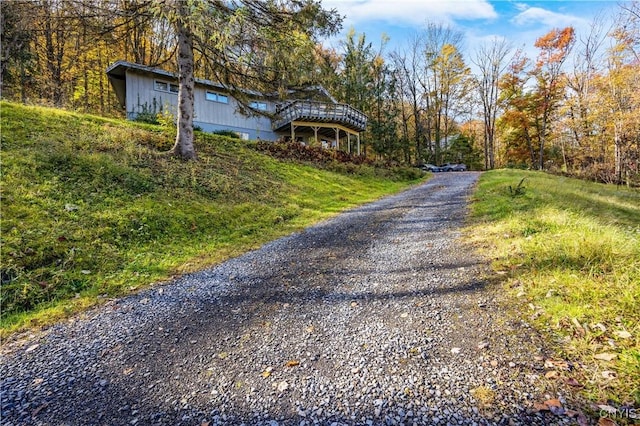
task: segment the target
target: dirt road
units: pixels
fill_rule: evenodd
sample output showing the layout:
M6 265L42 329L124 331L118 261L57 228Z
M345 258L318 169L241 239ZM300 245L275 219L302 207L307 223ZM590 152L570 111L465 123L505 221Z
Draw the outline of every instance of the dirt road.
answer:
M267 425L371 425L568 424L568 418L531 410L535 401L558 396L540 388L542 350L529 326L502 314L496 291L483 282L484 264L460 242L460 227L465 216L467 201L479 173L440 173L424 185L349 212L209 270L187 276L112 303L6 348L2 363L2 425L203 425L226 424Z

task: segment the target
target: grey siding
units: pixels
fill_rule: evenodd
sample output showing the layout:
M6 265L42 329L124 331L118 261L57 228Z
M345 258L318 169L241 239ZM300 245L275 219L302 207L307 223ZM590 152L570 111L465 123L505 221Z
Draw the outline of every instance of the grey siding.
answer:
M209 91L217 93L226 94L223 90L196 84L194 105L195 111L194 124L204 131L231 130L251 139L277 140L278 136L272 131L270 119L262 116L248 117L237 112L238 102L229 95L227 104L206 99L206 92ZM126 75L126 84L127 90L126 103L127 117L132 120L139 114L145 112L157 113L161 111L170 111L173 115L177 115L177 94L167 91L157 90L154 84L155 80L176 84L178 83L169 79L127 70ZM267 102L268 109L273 110L275 106Z

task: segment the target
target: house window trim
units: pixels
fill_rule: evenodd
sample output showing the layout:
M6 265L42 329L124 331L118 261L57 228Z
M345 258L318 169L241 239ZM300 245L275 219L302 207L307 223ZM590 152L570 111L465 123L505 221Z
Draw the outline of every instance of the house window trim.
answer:
M250 107L256 110L261 111L266 111L268 110L268 106L267 102L261 101L253 101L250 103Z
M174 94L178 94L179 89L178 85L167 81L156 79L154 79L154 83L153 86L155 91ZM160 88L158 87L159 83L161 85L165 85L166 89ZM174 89L175 87L175 90L171 90Z
M205 100L212 102L214 102L224 104L229 104L229 95L222 93L206 90L205 93ZM212 98L209 97L211 94ZM220 100L223 99L225 100Z

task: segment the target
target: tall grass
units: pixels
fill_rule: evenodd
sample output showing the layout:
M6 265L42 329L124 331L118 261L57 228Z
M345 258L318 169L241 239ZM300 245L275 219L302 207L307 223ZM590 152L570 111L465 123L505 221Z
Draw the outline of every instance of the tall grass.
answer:
M389 176L389 171L345 174L319 170L311 166L280 161L259 153L244 141L199 133L196 138L199 162L183 162L165 154L172 144L172 130L161 127L120 121L44 108L29 107L3 102L1 108L2 163L1 194L1 326L3 335L29 327L49 324L108 298L122 295L154 282L211 265L349 208L399 190L419 181L419 176Z
M584 387L583 393L594 402L640 405L640 192L636 190L581 181L534 172L500 170L485 173L481 178L472 208L474 221L469 231L486 254L494 259L493 266L497 274L506 280L505 287L521 309L543 332L554 338L559 350L579 368L573 374ZM524 189L519 195L510 190L523 178ZM615 358L609 361L602 360L602 353Z

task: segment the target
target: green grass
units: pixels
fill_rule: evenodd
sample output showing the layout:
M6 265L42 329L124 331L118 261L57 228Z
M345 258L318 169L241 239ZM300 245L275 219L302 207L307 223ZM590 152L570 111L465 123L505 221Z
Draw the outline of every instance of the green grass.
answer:
M472 207L473 224L468 231L491 259L498 277L502 277L515 305L544 333L556 342L558 350L577 366L572 377L584 384L583 395L598 403L632 404L640 407L640 191L621 187L609 186L534 172L510 170L499 170L482 174ZM596 356L603 353L616 354L613 361L598 360ZM523 177L524 191L516 196L513 191Z
M317 169L312 166L280 161L259 153L249 143L224 137L197 133L196 140L199 162L183 162L165 154L172 144L172 129L3 102L1 106L2 165L1 192L1 332L3 336L26 328L47 325L81 311L111 297L116 297L171 277L212 265L347 209L397 191L420 181L423 177L403 170L392 171L363 166L344 174Z

